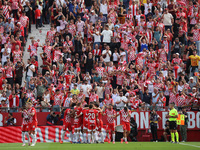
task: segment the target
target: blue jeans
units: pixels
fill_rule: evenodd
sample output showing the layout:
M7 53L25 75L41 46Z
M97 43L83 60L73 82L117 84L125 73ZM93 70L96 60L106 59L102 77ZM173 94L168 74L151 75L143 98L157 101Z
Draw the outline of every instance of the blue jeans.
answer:
M106 17L106 23L108 21L107 18L107 14L104 14L102 15Z
M165 26L165 31L168 29L170 29L170 32L172 27L173 26Z
M126 56L126 61L128 65L128 54L127 50L125 50Z
M191 66L190 71L190 76L194 76L194 73L197 72L198 72L198 66L194 67Z
M169 42L169 50L167 58L167 60L170 60L171 52L171 48L172 44L173 43Z
M197 55L200 55L200 41L195 41L196 43L197 51Z
M31 77L29 76L27 76L26 79L26 83L27 85L26 84L27 88L28 88Z

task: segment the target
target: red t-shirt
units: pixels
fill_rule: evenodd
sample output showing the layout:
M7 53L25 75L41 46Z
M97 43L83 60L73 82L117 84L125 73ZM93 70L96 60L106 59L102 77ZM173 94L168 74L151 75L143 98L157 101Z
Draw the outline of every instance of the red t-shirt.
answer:
M0 90L3 90L2 83L3 85L3 80L6 78L2 77L0 79Z
M35 17L36 19L40 19L41 13L42 12L38 9L36 9L35 12Z

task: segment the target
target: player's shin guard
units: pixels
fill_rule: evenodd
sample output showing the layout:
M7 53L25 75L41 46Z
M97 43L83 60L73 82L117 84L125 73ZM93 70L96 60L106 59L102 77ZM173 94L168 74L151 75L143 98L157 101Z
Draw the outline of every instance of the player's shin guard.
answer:
M174 142L175 142L174 135L174 133L171 133L171 141Z
M76 141L77 143L77 135L76 137L77 133L74 133L73 138L75 143Z
M73 135L71 131L70 132L70 138L72 142L73 140Z
M113 142L115 142L115 134L112 134Z
M25 132L25 134L28 139L28 144L30 141L30 137L28 133L29 132Z
M33 134L33 138L32 143L35 144L36 142L36 134Z
M96 141L98 141L98 133L96 132L94 133Z
M127 142L127 137L125 137L125 142Z
M91 134L89 132L88 137L88 141L90 144L91 140Z
M77 137L76 138L78 143L80 140L80 132L77 132L76 135Z
M83 133L83 142L86 143L87 142L86 137L86 133Z
M22 132L22 141L24 145L25 143L25 132Z
M63 131L61 137L61 141L65 140L64 139L64 138L66 131Z
M101 142L104 142L104 139L102 131L100 134L101 138Z
M176 142L179 142L179 135L177 131L175 134L176 138Z
M93 142L97 141L95 139L95 133L92 133L92 142Z

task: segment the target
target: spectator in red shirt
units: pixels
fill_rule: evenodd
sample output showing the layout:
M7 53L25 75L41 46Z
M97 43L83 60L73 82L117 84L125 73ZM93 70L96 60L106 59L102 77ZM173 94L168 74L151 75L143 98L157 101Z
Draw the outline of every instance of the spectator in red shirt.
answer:
M8 99L9 99L9 102L10 112L17 112L18 111L19 103L19 97L16 95L15 90L12 90L12 94L10 95Z
M4 76L3 78L3 73L1 69L0 72L0 93L3 89L2 84L3 86L3 81L5 78Z
M41 57L43 62L42 69L42 75L45 75L47 70L48 72L49 70L50 65L51 67L51 59L47 57L47 54L43 52L44 53L40 53L40 57Z
M40 8L39 10L37 5L36 8L35 13L36 25L36 29L38 29L38 26L41 27L40 21L41 17L41 13Z

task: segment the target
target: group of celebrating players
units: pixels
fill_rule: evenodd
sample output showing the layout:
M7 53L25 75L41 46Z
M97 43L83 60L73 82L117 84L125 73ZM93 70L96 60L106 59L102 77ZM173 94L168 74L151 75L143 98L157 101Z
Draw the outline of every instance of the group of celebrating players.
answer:
M83 107L81 103L75 104L70 108L67 108L64 113L63 130L60 143L62 144L64 140L67 129L68 130L70 134L70 142L73 143L104 143L104 137L102 132L103 126L102 116L106 115L106 130L108 141L109 144L111 141L111 135L113 144L115 144L115 123L116 117L120 115L121 121L121 125L122 123L124 133L123 134L123 138L121 139L121 143L126 142L124 143L128 144L127 139L128 134L129 136L130 130L130 125L131 111L126 107L120 111L119 111L118 115L116 112L113 108L112 104L106 105L105 105L101 108L100 108L98 103L94 102L91 102L90 104ZM37 120L35 108L33 107L31 102L26 103L26 107L22 112L23 121L22 122L22 137L23 145L21 146L25 146L25 136L27 136L29 145L34 146L35 146L37 140L36 139L35 129L37 126ZM81 132L82 134L83 139L81 141L80 134ZM30 135L32 139L32 144L30 144Z
M124 135L124 136L121 142L125 141L125 143L129 143L127 141L127 135L129 134L130 130L130 122L131 114L130 110L126 107L123 109L117 114L115 110L113 109L111 104L107 105L104 105L103 108L100 108L98 103L94 102L92 104L92 101L89 105L85 105L83 109L81 103L79 103L75 106L71 108L66 109L64 115L64 123L63 128L64 132L62 134L60 143L63 143L64 138L66 130L68 129L70 133L70 142L73 143L104 143L104 137L102 132L103 126L102 115L106 115L106 129L108 141L109 144L111 142L110 131L112 134L112 140L114 145L115 143L115 118L120 115L121 120L123 125ZM80 132L82 132L83 138L82 142L80 139ZM74 124L74 135L72 132L72 127ZM100 135L100 140L99 138Z

